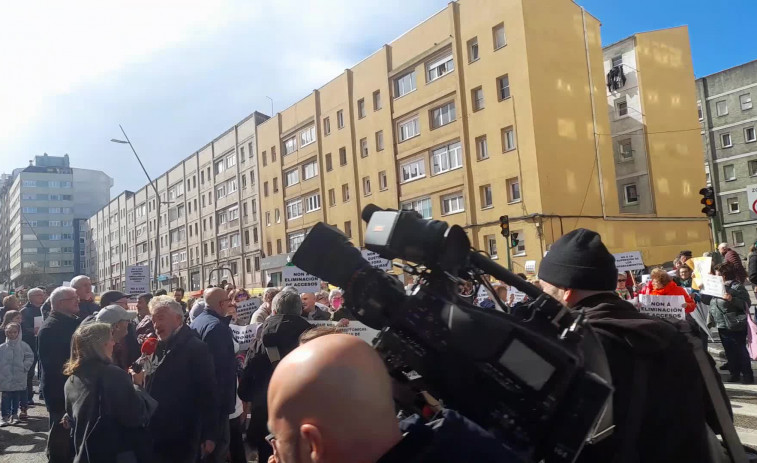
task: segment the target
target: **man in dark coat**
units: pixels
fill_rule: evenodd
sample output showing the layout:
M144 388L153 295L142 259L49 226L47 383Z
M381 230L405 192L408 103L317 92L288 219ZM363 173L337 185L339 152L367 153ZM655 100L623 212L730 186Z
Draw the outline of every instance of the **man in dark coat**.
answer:
M316 302L315 293L311 293L302 293L301 297L302 303L302 316L310 320L330 320L331 315L327 308L320 307L322 306Z
M231 300L227 291L220 288L212 288L205 291L203 297L206 303L206 309L194 319L190 326L207 345L213 358L219 399L218 414L218 433L214 452L209 456L209 461L224 463L228 452L230 440L229 415L234 412L236 403L237 364L233 342L233 335L229 326L230 318L226 318L231 308Z
M21 309L22 321L22 340L30 346L34 353L34 362L28 372L27 377L27 405L30 406L36 405L33 400L34 393L33 384L33 380L35 372L35 366L38 362L37 347L37 333L40 328L35 328L34 323L35 318L41 316L41 307L47 297L45 291L39 288L32 288L27 293L28 303Z
M597 334L604 348L610 367L613 385L613 418L616 428L611 436L593 445L587 445L578 460L582 462L614 462L620 454L629 461L700 461L708 451L706 419L708 397L696 359L687 340L674 325L639 313L633 305L620 299L615 293L617 272L613 256L608 251L596 232L578 228L556 241L540 264L539 276L543 290L569 308L575 310L583 309L590 326Z
M71 281L71 287L75 289L78 297L79 297L79 318L83 319L97 311L100 307L94 301L94 295L92 291L92 284L90 278L84 275L75 276Z
M736 273L736 279L743 284L746 280L747 276L747 273L743 265L742 260L740 256L737 252L730 248L727 243L721 243L718 247L718 251L724 257L724 261L732 264Z
M78 298L74 289L69 287L59 287L53 291L50 297L52 311L50 315L44 322L38 333L38 352L41 371L41 383L40 388L44 395L45 404L49 414L50 428L47 450L50 463L70 461L71 457L68 436L68 432L62 426L60 422L65 412L64 388L67 378L63 373L63 367L70 357L71 339L80 322L76 315L79 311Z
M150 304L152 319L159 341L156 352L152 356L147 376L145 389L158 403L158 407L150 421L148 430L153 442L153 449L157 462L193 463L198 457L210 455L215 447L218 423L218 393L212 357L207 345L201 341L191 329L183 323L183 312L180 305L167 295L154 298Z
M270 446L265 439L268 433L267 426L267 414L266 393L270 379L275 367L275 356L269 356L269 348L274 348L281 359L298 346L300 334L312 327L301 315L302 305L299 294L293 291L284 290L276 295L271 303L272 313L260 327L260 333L251 345L246 358L239 387L239 396L243 401L251 403L251 420L247 435L247 441L258 449L258 461L265 462L272 453Z

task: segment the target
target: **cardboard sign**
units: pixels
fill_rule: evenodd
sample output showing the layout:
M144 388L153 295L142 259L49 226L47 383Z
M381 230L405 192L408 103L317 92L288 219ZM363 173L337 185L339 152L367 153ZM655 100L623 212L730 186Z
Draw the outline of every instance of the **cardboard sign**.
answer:
M254 338L258 325L246 325L242 326L231 324L229 326L235 339L239 345L240 352L241 351L248 349L251 342Z
M516 288L512 286L508 288L508 301L506 302L510 303L510 296L514 296L512 298L512 304L516 303L521 302L525 299L526 295L526 294Z
M701 291L702 294L708 295L720 298L724 298L725 292L724 281L722 276L707 274L703 276L703 284L704 286Z
M535 274L536 268L536 261L534 260L529 260L525 262L525 273L530 274Z
M341 327L337 330L341 333L349 334L358 337L371 345L374 338L378 335L379 331L369 327L358 321L353 320L349 321L349 326L345 327ZM336 322L328 321L309 321L312 325L321 326L332 326L336 325Z
M311 275L297 267L291 266L285 266L282 270L283 286L291 286L298 290L301 293L314 293L320 291L320 279L313 275Z
M382 257L377 253L373 251L366 249L362 249L361 253L364 259L368 261L372 267L386 271L392 270L392 261L389 260Z
M249 324L251 316L257 308L261 305L262 301L258 298L250 298L250 299L236 303L236 307L237 319L236 323L239 325L245 325Z
M692 285L693 289L699 290L704 284L703 277L710 273L712 265L712 257L699 257L686 260L686 265L693 270L693 280Z
M640 306L639 308L640 312L653 317L662 318L678 319L681 320L685 319L685 308L686 302L684 296L667 296L639 295L639 302Z
M149 266L142 266L132 265L126 267L125 282L125 292L128 294L140 294L149 292L150 274Z
M640 251L631 251L612 255L615 257L615 264L618 272L623 272L637 270L643 270L645 267L642 260L642 256Z

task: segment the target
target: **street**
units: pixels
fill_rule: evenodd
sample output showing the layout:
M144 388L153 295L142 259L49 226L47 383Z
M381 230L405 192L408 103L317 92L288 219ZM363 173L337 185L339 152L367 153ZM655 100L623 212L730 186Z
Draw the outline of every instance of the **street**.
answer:
M29 409L29 417L27 421L19 425L0 428L0 463L43 463L47 462L45 451L48 427L48 416L44 404L38 402L36 406Z

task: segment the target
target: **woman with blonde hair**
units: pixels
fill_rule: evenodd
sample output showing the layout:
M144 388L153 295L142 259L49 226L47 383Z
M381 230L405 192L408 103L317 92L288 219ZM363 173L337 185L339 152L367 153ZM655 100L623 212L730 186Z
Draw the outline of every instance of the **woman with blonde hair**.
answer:
M131 375L112 363L113 348L115 344L111 332L111 325L97 322L79 326L72 339L71 356L64 368L64 374L69 376L64 388L66 415L64 419L72 429L73 442L76 454L74 463L115 462L119 461L140 462L151 461L145 428L153 411L157 408L157 402L141 389L144 381L144 374L131 372Z

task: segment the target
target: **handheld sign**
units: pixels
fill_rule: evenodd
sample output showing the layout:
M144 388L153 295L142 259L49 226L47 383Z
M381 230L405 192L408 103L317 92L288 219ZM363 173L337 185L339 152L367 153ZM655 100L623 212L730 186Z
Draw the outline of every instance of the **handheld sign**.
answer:
M361 253L364 259L367 260L372 267L386 271L392 270L392 261L389 260L382 257L377 253L373 251L366 249L362 249Z
M489 293L484 285L480 285L474 302L476 306L480 306L481 303L489 297Z
M702 294L708 295L720 298L723 298L725 294L725 289L723 277L716 275L707 274L703 276L703 281L704 287L701 291Z
M637 270L643 270L645 267L642 260L641 251L631 251L612 255L615 257L615 264L618 272L623 272Z
M338 332L352 335L358 337L371 345L373 340L380 331L369 327L358 321L350 320L348 326L338 328ZM312 325L321 326L332 326L336 325L336 322L328 321L309 321Z
M253 325L248 325L242 326L231 324L229 326L235 339L239 345L240 352L241 351L248 349L250 344L254 337L256 329L258 328L257 324Z
M757 185L750 185L746 187L747 193L747 199L750 211L750 215L757 215Z
M140 294L149 292L150 271L148 266L131 265L126 267L126 271L125 292L128 294Z
M666 296L644 295L639 295L640 312L653 317L662 318L677 319L681 320L685 319L685 306L686 304L684 296Z
M521 302L525 299L526 295L525 293L514 287L510 286L508 289L508 301L510 297L511 294L513 297L513 304Z
M237 325L247 325L249 322L252 314L261 304L261 300L258 298L250 298L250 299L236 303L237 321Z
M285 266L282 271L282 278L285 286L291 286L298 290L300 294L309 292L314 293L320 291L320 279L313 275L311 275L295 266Z

